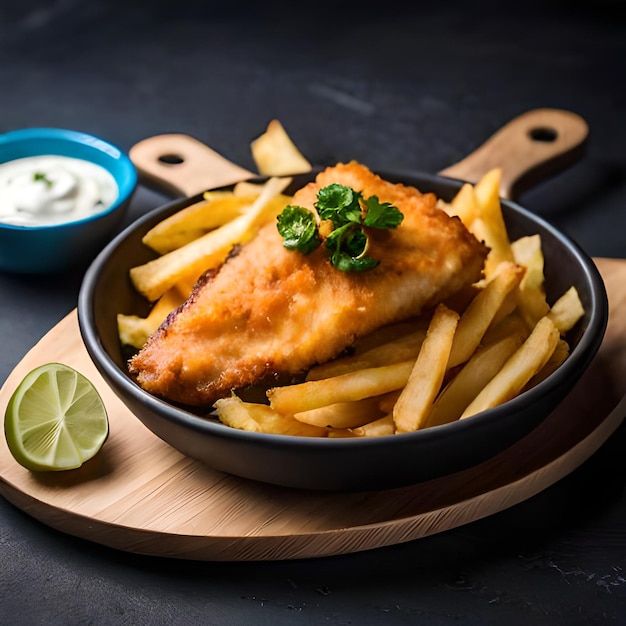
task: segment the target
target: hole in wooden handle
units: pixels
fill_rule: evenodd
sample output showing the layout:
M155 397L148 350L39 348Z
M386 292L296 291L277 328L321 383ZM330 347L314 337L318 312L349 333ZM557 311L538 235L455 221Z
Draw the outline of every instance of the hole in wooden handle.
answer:
M555 142L558 138L559 134L556 128L549 127L537 127L530 130L528 134L530 138L534 141L547 143L551 143Z
M502 170L501 189L501 197L510 198L517 196L521 191L571 165L581 154L588 132L587 124L580 116L568 111L553 109L535 109L527 112L512 120L495 133L473 152L460 161L441 171L442 175L475 183L490 169L498 167Z
M231 162L209 147L191 136L180 134L164 134L142 140L133 146L129 153L144 183L172 195L191 196L210 188L231 184L253 177L253 173Z
M185 159L179 155L175 154L166 154L159 156L157 160L161 163L167 165L179 165L184 163Z

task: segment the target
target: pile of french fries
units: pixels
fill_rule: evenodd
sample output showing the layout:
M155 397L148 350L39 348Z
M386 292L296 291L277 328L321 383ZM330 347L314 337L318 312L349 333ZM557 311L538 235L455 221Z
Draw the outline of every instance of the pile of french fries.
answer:
M483 277L463 303L443 302L426 316L383 328L357 341L350 354L311 368L303 382L266 389L268 403L248 402L235 394L214 403L215 415L228 426L249 431L315 437L373 437L411 432L460 420L506 402L547 377L567 358L570 349L564 336L585 313L576 289L572 286L553 303L547 302L544 284L544 258L539 234L510 241L502 213L499 194L501 170L495 167L474 185L466 183L450 203L439 201L440 208L462 220L466 227L490 248ZM170 312L187 298L195 281L204 271L221 265L234 245L251 240L261 225L275 219L291 199L282 193L291 180L284 175L310 170L310 166L277 120L272 121L264 134L250 144L259 173L270 177L265 184L240 183L231 192L217 191L204 193L204 200L164 220L147 233L142 242L160 254L155 260L130 270L135 288L154 304L147 318L121 314L117 317L121 342L139 349Z

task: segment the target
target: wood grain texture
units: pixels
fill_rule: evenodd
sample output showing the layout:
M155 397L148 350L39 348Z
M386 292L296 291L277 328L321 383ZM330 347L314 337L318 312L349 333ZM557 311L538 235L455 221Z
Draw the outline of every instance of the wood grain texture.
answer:
M147 138L137 143L130 149L129 154L143 180L163 189L167 193L184 196L191 196L208 189L227 185L251 178L256 175L231 162L215 151L193 137L183 134L164 134Z
M518 194L520 184L527 186L569 164L576 159L587 138L589 130L586 121L575 113L565 110L544 108L531 110L515 118L505 125L474 151L463 159L440 172L442 175L476 183L490 168L498 166L502 169L500 193L503 198L512 199Z
M502 171L500 193L503 198L513 199L522 186L528 186L550 175L575 161L588 136L588 126L585 120L575 113L563 109L541 108L527 111L507 123L464 159L438 172L445 176L475 183L492 168L499 167ZM228 160L211 148L189 135L172 133L149 137L132 146L129 155L144 182L157 187L171 194L192 196L208 189L228 185L253 177L255 174Z
M0 441L0 494L25 512L60 531L129 552L187 559L214 560L276 560L318 557L356 552L418 539L494 514L533 496L573 471L599 448L620 425L626 413L626 322L620 314L626 304L626 260L596 259L609 293L610 317L606 338L597 357L574 390L542 425L520 442L479 466L432 481L388 491L331 494L286 489L229 476L187 458L157 438L127 410L99 376L81 342L75 310L51 330L19 363L0 390L0 409L3 415L11 393L26 373L38 365L54 360L73 366L96 383L108 407L111 436L99 454L80 469L61 473L34 474L19 466L11 456L3 436Z

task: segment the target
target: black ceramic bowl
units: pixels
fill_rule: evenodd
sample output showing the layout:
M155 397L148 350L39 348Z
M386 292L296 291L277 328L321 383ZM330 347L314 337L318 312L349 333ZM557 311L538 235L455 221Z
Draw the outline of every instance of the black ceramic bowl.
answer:
M406 434L375 438L311 438L246 432L234 429L174 406L145 392L128 375L117 333L116 316L119 312L146 315L148 306L133 289L128 276L129 268L155 257L140 241L145 232L165 217L201 199L199 195L173 202L148 214L130 226L109 244L94 261L86 274L80 291L78 307L80 329L87 349L100 373L135 416L157 435L176 449L217 469L238 476L287 487L320 490L367 490L393 488L431 479L470 467L489 458L517 441L542 422L574 385L599 349L606 328L608 312L606 292L600 275L590 258L573 242L544 221L514 203L503 201L503 213L511 238L539 233L543 242L547 294L551 302L572 285L576 286L585 309L585 316L567 336L571 349L570 357L555 373L535 387L503 405L461 421ZM411 184L423 191L432 191L445 200L451 200L463 183L434 175L378 172L388 180ZM312 179L312 174L295 176L290 193Z

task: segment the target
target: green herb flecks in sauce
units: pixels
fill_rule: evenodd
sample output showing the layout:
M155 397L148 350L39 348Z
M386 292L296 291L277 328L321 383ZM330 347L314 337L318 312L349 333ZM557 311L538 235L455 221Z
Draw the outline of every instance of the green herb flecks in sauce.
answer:
M51 188L54 182L50 180L45 173L39 172L35 172L33 175L33 181L37 182L40 181L45 183L46 187Z

